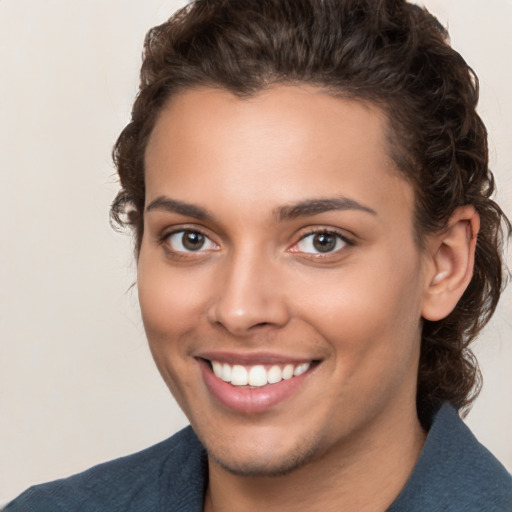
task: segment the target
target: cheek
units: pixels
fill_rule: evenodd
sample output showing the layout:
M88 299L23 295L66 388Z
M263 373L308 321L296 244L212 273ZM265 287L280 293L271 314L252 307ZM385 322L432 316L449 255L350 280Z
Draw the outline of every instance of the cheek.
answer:
M150 347L156 360L160 351L179 351L185 347L179 343L180 338L187 335L197 327L199 320L206 309L207 299L206 300L207 279L192 275L196 271L186 272L173 270L165 261L160 261L156 258L151 258L141 251L138 266L138 277L137 281L139 302L143 321Z
M315 286L308 285L309 292L301 306L304 316L323 336L330 343L338 358L344 360L344 366L356 367L361 364L398 365L405 359L415 357L420 331L421 301L420 266L418 257L411 248L410 254L388 252L381 254L372 261L359 262L351 267L343 268L315 282Z
M168 387L180 405L186 408L186 391L190 384L189 379L195 376L192 359L188 357L191 345L183 342L197 327L202 310L202 302L198 300L198 290L193 279L187 278L187 272L175 272L161 257L143 249L140 253L137 272L138 296L145 330L150 350L157 367Z
M315 309L317 315L313 319L312 304L309 309L309 322L314 324L321 336L329 345L333 357L326 361L332 377L338 384L329 389L329 398L333 403L344 405L338 409L365 415L369 411L380 410L393 396L402 396L404 400L411 399L415 389L421 332L417 294L413 286L409 286L406 279L389 279L381 277L377 282L367 273L362 273L357 280L347 279L343 288L332 286L332 301L318 300Z

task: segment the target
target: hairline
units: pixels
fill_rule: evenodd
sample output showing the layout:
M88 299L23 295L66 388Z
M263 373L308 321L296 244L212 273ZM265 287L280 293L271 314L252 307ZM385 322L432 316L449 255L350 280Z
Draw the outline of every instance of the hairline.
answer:
M414 177L418 170L407 172L406 167L417 167L411 160L412 152L408 152L400 140L399 126L392 122L391 111L392 106L390 99L384 99L384 95L356 93L346 88L333 86L319 80L297 79L287 79L275 77L272 79L262 79L262 85L258 87L248 87L244 90L226 85L214 80L198 80L175 87L168 92L161 104L145 122L152 120L152 126L146 125L147 134L144 141L142 158L144 182L146 170L146 153L150 139L160 117L175 98L192 91L201 91L216 90L230 93L243 101L255 98L277 87L283 86L298 87L308 86L316 89L321 93L326 94L336 99L354 102L377 110L383 115L384 125L384 150L392 166L388 166L387 170L408 183L412 186L414 199L413 210L413 237L417 247L421 250L425 250L425 238L429 233L422 226L418 214L419 206L418 184ZM140 228L136 228L136 256L139 256L144 230L144 215L146 207L146 190L144 186L144 201L140 213Z

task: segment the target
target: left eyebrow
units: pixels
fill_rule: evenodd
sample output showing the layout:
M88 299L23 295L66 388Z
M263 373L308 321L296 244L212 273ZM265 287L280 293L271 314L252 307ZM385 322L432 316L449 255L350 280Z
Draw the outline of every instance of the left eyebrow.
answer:
M146 207L146 212L150 212L156 210L174 213L195 218L199 220L206 220L213 221L214 217L211 213L204 209L193 204L173 199L166 196L159 196Z
M302 216L313 216L324 212L336 210L356 210L368 213L377 217L377 212L371 208L360 203L352 199L343 197L336 198L314 199L305 200L294 204L282 206L276 209L274 213L280 221L288 220L292 220Z

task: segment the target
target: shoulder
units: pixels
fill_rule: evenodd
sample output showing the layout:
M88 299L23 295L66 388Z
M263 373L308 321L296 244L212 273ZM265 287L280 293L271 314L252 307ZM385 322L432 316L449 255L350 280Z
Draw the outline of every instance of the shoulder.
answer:
M463 510L467 512L512 512L512 477L495 457L484 447L477 440L450 405L444 405L436 416L417 464L406 486L388 512L394 512L422 510L452 512Z
M172 510L167 504L173 502L173 493L185 498L202 502L203 483L206 465L206 457L202 447L191 428L187 427L170 438L140 452L104 463L71 477L32 487L6 506L3 512L48 512L67 511L96 512L104 510L111 512L124 512L144 510Z

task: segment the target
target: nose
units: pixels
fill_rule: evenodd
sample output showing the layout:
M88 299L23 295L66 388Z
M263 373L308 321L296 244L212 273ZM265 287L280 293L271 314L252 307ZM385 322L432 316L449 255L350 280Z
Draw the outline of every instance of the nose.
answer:
M264 328L270 329L282 327L288 323L290 316L279 277L280 271L277 265L253 254L254 255L241 255L229 263L217 276L218 283L215 296L208 307L207 316L209 322L213 325L219 326L236 336L245 336L250 335Z

